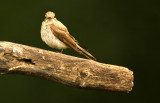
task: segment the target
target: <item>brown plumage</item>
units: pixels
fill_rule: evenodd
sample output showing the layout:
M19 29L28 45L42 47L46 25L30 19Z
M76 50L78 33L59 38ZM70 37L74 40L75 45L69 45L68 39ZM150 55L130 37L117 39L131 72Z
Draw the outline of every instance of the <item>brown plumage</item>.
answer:
M96 58L90 54L87 50L80 46L77 40L72 36L70 34L65 26L59 21L55 18L53 17L56 15L52 13L54 12L47 12L46 14L46 18L44 22L42 23L41 34L42 40L46 42L49 46L53 48L64 49L68 47L71 48L80 54L82 54L88 58L94 60L96 60ZM55 42L55 41L53 43L53 40L54 40L56 39L59 43ZM43 29L51 29L47 31L47 32ZM55 39L51 39L52 38L53 38ZM61 41L58 41L59 40ZM63 46L60 46L61 45Z

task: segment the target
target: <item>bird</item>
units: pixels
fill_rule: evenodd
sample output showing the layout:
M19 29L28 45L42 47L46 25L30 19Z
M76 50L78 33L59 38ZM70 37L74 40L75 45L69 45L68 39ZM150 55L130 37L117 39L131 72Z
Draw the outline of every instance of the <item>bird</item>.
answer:
M41 30L41 35L42 41L46 43L49 47L57 49L61 49L62 50L68 48L70 48L74 50L80 54L82 54L88 58L92 60L96 60L96 58L89 53L86 48L82 47L75 38L71 35L70 34L66 26L60 22L60 21L56 19L55 14L54 12L49 11L45 13L45 18L43 22L42 21Z

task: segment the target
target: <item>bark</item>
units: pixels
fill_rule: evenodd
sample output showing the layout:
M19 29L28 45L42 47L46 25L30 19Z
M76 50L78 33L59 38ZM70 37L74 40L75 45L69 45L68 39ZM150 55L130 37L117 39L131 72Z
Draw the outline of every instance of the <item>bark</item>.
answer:
M124 67L113 65L101 63L91 60L80 58L75 57L59 53L49 51L37 48L19 44L9 42L1 41L0 44L0 74L20 74L34 76L43 78L49 80L64 84L71 86L82 88L87 88L104 90L113 91L117 91L128 92L132 90L133 84L133 72Z

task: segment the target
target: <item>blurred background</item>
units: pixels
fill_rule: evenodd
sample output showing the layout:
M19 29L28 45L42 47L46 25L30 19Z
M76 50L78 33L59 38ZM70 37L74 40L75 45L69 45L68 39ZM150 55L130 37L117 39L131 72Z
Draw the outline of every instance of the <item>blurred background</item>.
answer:
M20 75L0 75L0 103L10 103L8 102L17 103L64 103L109 103L148 103L157 101L160 97L160 68L159 64L160 52L160 14L158 0L87 0L19 0L3 0L0 4L0 41L8 41L27 45L53 51L58 51L49 47L41 40L40 33L41 23L44 19L44 14L48 11L54 11L56 15L56 18L66 25L70 33L83 45L89 48L89 52L95 56L99 62L117 65L126 67L133 71L135 77L133 90L129 94L102 91L79 89L38 78ZM86 58L70 49L62 51L65 54Z

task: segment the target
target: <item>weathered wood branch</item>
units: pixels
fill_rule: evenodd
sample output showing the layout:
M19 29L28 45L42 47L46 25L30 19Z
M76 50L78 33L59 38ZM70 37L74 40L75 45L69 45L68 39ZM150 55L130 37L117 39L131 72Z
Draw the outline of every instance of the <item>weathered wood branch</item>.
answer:
M99 89L103 90L118 91L128 92L132 90L133 84L133 72L124 67L107 64L99 63L95 61L91 60L74 57L59 53L49 51L33 47L23 45L9 42L1 41L0 44L0 73L3 74L13 73L20 74L29 75L44 78L48 80L54 81L71 86L83 88Z

